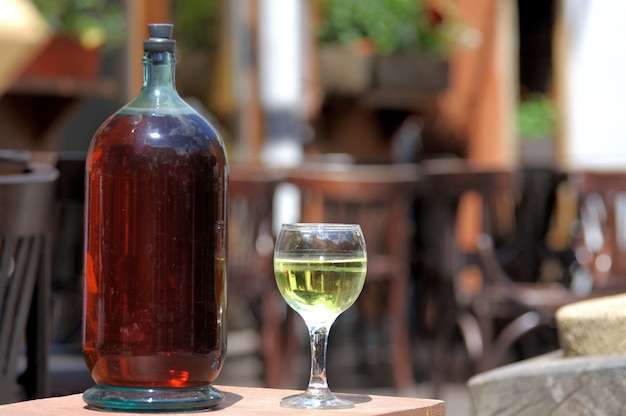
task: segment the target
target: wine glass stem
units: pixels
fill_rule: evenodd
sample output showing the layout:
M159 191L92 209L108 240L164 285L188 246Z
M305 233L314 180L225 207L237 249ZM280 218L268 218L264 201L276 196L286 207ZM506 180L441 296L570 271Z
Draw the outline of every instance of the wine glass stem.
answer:
M310 327L309 330L311 346L311 370L309 384L307 390L308 393L316 396L321 395L328 394L329 392L326 375L326 359L327 343L329 327L323 326L325 327Z

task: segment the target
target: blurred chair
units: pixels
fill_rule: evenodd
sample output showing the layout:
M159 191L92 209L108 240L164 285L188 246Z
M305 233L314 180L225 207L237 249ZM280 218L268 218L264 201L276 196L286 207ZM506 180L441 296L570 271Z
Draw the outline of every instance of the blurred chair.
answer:
M52 291L53 298L54 320L52 337L53 347L62 346L74 351L79 350L81 341L82 305L83 256L84 212L84 199L86 152L78 151L64 151L57 154L56 168L59 172L59 177L57 182L56 209L53 230Z
M580 172L568 175L568 179L559 186L561 194L568 195L562 202L578 209L578 227L568 227L576 230L572 241L579 266L570 281L556 281L514 282L503 269L495 254L493 239L488 233L481 234L478 240L478 251L485 276L485 285L475 308L479 321L484 343L480 370L486 370L499 364L507 351L521 336L543 325L554 325L556 310L569 303L600 296L622 293L626 291L626 198L626 172ZM505 319L506 325L497 333L493 330L498 319ZM556 207L556 217L573 209L567 206ZM573 215L563 215L569 218Z
M279 176L271 170L258 166L231 165L229 181L229 203L228 226L229 250L228 255L229 277L229 299L241 301L245 309L252 312L260 329L261 354L264 367L264 379L267 386L276 388L282 385L285 366L289 364L285 347L287 341L282 330L284 325L285 306L275 284L273 269L273 251L274 245L273 220L273 201L275 190L279 182Z
M50 289L51 255L50 234L54 209L55 185L59 172L53 167L32 165L26 172L0 175L0 403L19 400L20 396L16 394L16 375L19 357L26 335L27 357L27 368L18 381L24 386L28 398L43 397L50 395L48 367L48 357L50 337Z
M436 239L437 254L435 260L436 278L434 296L438 315L431 371L434 395L438 395L448 367L454 330L458 326L466 346L469 358L474 365L474 371L481 371L498 365L514 343L531 330L552 322L557 308L580 298L560 282L539 283L537 276L525 276L522 281L512 279L503 269L497 248L512 240L514 252L520 245L536 243L532 241L517 241L516 206L519 200L520 178L515 170L479 168L465 161L455 160L424 162L424 171L429 207ZM460 216L469 214L471 218L464 218L474 227L472 244L460 244L458 226ZM468 210L467 201L473 201L477 209ZM508 257L516 255L507 252Z
M361 225L365 237L368 256L368 266L365 287L357 303L361 315L365 320L376 321L386 319L390 329L391 355L393 363L393 379L397 390L406 390L414 384L409 344L408 309L408 288L410 277L410 250L414 226L410 210L411 204L417 193L421 177L419 167L410 164L386 165L364 165L309 163L289 172L285 180L297 186L301 192L302 222L326 222L357 223ZM382 310L378 302L381 293L387 293ZM386 286L386 292L374 283L383 282Z
M493 254L493 242L485 235L479 241L479 250L485 270L500 283L500 288L506 288L513 305L525 307L528 311L510 324L499 336L499 341L493 350L493 358L485 367L493 366L503 357L506 350L519 336L541 324L554 324L554 312L560 307L573 301L626 292L626 172L611 171L611 172L588 171L567 174L567 180L560 183L558 191L561 196L561 206L556 207L555 218L562 216L570 221L560 221L562 228L566 228L569 233L568 240L573 247L578 266L571 276L571 281L512 285L506 280L507 276Z
M582 295L591 295L597 293L607 293L626 291L626 171L595 171L573 173L569 175L569 180L579 198L579 222L574 241L576 257L579 267L573 276L572 288Z

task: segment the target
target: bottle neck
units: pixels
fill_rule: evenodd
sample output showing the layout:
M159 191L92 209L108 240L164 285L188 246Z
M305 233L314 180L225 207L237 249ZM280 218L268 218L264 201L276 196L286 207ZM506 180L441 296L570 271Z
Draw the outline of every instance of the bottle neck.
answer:
M150 51L145 53L143 59L143 88L175 90L175 58L172 52L154 52Z
M178 94L175 87L175 58L173 52L164 52L148 51L144 53L143 62L143 86L138 96L124 107L121 112L127 114L184 114L192 112L191 108Z

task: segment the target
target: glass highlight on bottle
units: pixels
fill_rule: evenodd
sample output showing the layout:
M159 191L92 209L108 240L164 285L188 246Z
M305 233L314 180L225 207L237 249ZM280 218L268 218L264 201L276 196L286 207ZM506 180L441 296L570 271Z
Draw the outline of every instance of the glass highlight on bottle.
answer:
M311 346L311 370L309 384L304 393L284 398L279 405L284 407L313 409L320 408L347 408L354 407L354 403L335 396L329 389L326 376L326 361L327 339L330 329L336 318L356 301L364 285L367 266L367 256L364 238L360 226L355 224L302 224L286 224L281 227L275 247L274 258L274 266L276 282L281 294L289 306L302 316L309 330Z

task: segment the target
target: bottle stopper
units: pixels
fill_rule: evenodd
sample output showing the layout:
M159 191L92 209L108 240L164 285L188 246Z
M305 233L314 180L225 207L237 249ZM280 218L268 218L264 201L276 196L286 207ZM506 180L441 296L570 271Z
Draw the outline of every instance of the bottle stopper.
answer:
M152 24L148 24L149 38L144 40L143 47L145 52L175 52L176 41L172 39L173 28L173 24L161 23L154 23Z

